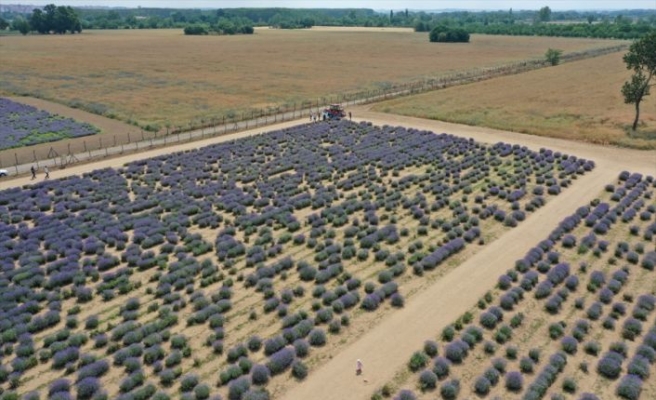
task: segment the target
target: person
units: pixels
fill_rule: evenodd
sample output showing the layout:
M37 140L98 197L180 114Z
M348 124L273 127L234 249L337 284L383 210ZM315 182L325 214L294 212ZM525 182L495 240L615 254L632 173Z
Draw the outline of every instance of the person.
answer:
M350 111L349 112L349 120L352 120L352 115Z
M43 179L48 179L49 177L49 170L47 166L45 166L44 169L45 174L45 178Z
M362 374L363 364L361 360L359 358L356 362L356 375L360 375Z
M36 179L36 170L34 166L31 166L30 170L32 175L32 180Z

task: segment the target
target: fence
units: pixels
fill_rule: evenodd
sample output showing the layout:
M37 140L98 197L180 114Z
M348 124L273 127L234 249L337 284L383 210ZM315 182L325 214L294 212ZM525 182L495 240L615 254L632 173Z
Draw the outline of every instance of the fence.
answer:
M308 101L248 112L228 117L224 116L204 121L199 124L190 124L189 130L185 131L180 127L169 132L129 132L125 135L109 135L105 134L80 140L53 143L49 150L39 152L35 149L30 152L24 148L15 152L11 160L8 153L0 155L0 168L11 168L16 174L27 173L32 165L38 168L45 166L63 168L71 164L163 146L222 135L296 119L308 118L328 104L339 103L346 107L371 103L489 79L501 76L516 74L549 66L545 59L532 59L492 67L478 68L410 83L393 85L383 88L323 97ZM613 46L569 53L562 56L561 62L570 62L617 52L628 48L628 44Z

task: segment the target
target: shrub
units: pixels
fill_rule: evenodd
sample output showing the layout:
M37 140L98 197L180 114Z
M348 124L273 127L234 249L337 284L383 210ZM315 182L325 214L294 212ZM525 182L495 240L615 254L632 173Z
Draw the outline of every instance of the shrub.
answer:
M250 381L248 377L243 376L232 381L229 386L228 391L228 400L242 400L242 396L249 390L251 385Z
M397 293L392 294L390 298L390 302L393 307L401 308L404 307L405 300L401 294L397 292Z
M622 337L628 340L633 340L642 333L642 323L638 320L634 318L629 318L625 320L622 329Z
M264 354L268 356L273 354L283 348L287 343L283 336L278 335L268 339L264 343ZM233 362L237 359L243 355L240 355L232 360Z
M599 361L597 367L598 373L605 377L609 379L616 379L619 375L621 371L621 367L623 360L623 356L615 352L611 351L606 353Z
M325 345L326 341L326 336L325 332L321 329L319 328L315 328L310 332L309 336L308 341L309 339L309 344L313 346L318 347Z
M602 307L601 303L597 302L594 302L588 309L586 313L587 313L587 317L591 320L598 320L600 317L602 313Z
M180 381L180 390L183 392L188 392L192 390L199 383L199 379L197 375L192 374L188 374L188 375L183 376Z
M492 360L492 366L500 373L501 373L505 372L507 364L506 360L502 358L496 358Z
M481 325L486 328L489 329L494 329L496 326L498 321L497 316L492 313L487 311L482 313L479 320Z
M100 390L101 386L100 381L96 378L88 377L81 380L76 383L77 399L83 400L86 399L90 399Z
M436 388L438 377L433 371L429 370L423 370L419 377L419 385L422 391L431 390Z
M408 367L413 373L425 367L429 360L428 355L421 351L416 351L411 357L408 363Z
M518 350L516 346L510 346L506 347L506 358L507 358L511 360L515 360L517 358L517 354Z
M569 354L575 354L577 350L578 345L578 341L574 338L571 336L566 336L561 339L561 346L562 350Z
M492 386L496 386L496 385L499 381L500 377L500 373L499 372L496 368L492 367L489 368L484 371L484 375L489 381Z
M460 339L457 339L450 343L445 346L445 355L447 359L454 363L458 363L462 362L467 355L469 350L469 345Z
M576 392L577 388L577 386L576 381L572 378L565 378L563 381L562 386L563 390L568 393L572 393Z
M437 357L434 362L433 369L433 371L439 379L441 379L449 375L450 367L450 363L446 358L442 357Z
M303 362L299 360L295 360L292 365L292 376L293 376L297 379L301 380L307 377L308 372L308 368L307 367Z
M293 345L295 352L296 356L302 358L308 355L310 347L306 340L302 339L298 339L294 341Z
M488 378L484 376L480 376L475 380L474 385L474 391L479 395L484 396L488 394L490 389L491 384Z
M627 368L628 374L639 376L643 380L648 380L650 373L650 361L642 356L636 355L630 362Z
M254 385L266 385L270 378L270 371L265 365L257 364L252 367L251 372L251 380Z
M620 382L617 387L616 392L617 396L629 400L635 400L639 399L641 393L642 387L642 380L638 376L634 375L625 375Z
M441 385L440 389L440 393L443 399L448 400L456 399L459 393L460 389L460 383L458 379L453 379L446 382Z
M505 387L510 391L516 392L521 390L523 387L523 378L520 372L516 371L510 371L505 376Z
M438 355L438 346L437 342L431 340L427 340L424 344L424 353L428 355L430 357L434 357Z
M523 357L520 361L520 371L523 373L531 373L534 371L534 367L535 363L530 357Z
M272 375L276 375L281 373L291 366L291 365L294 360L295 352L291 347L286 347L271 355L266 365Z
M208 385L204 384L200 384L195 387L193 391L194 391L194 395L196 400L201 400L208 399L210 395L210 388Z
M415 400L417 399L415 395L412 391L405 389L399 392L394 398L394 400Z
M584 351L588 354L595 356L599 354L600 349L600 345L598 342L594 341L588 341L584 346Z
M496 345L495 343L490 341L486 341L484 344L484 352L487 354L494 354L496 350Z
M262 346L262 341L257 335L253 335L255 336L252 336L248 339L247 344L248 349L252 352L256 352L260 350Z

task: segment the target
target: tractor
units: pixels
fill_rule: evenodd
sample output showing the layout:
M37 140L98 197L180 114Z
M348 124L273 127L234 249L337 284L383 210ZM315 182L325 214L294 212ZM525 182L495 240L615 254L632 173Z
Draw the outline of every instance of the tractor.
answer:
M323 116L325 120L340 120L340 119L345 117L346 115L344 109L341 105L337 104L331 104L329 107L325 108L323 112Z

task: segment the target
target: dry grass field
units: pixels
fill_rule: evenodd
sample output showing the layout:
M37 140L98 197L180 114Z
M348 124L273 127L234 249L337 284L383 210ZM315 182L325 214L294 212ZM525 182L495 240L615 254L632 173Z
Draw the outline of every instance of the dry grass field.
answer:
M627 136L627 129L633 121L634 113L633 106L624 104L620 89L630 75L622 60L622 52L595 58L482 82L380 103L374 106L374 110L472 125L485 126L505 130L596 143L656 149L656 97L648 97L642 104L640 133L635 137Z
M612 45L613 41L580 39L474 36L470 44L430 44L426 35L405 31L355 30L314 30L290 31L259 29L253 36L219 37L185 37L180 30L130 31L88 31L76 36L48 36L6 37L0 44L3 62L0 78L0 94L26 95L67 104L142 125L183 126L226 115L235 115L278 105L315 101L319 98L438 76L451 72L539 57L551 46L567 52Z

